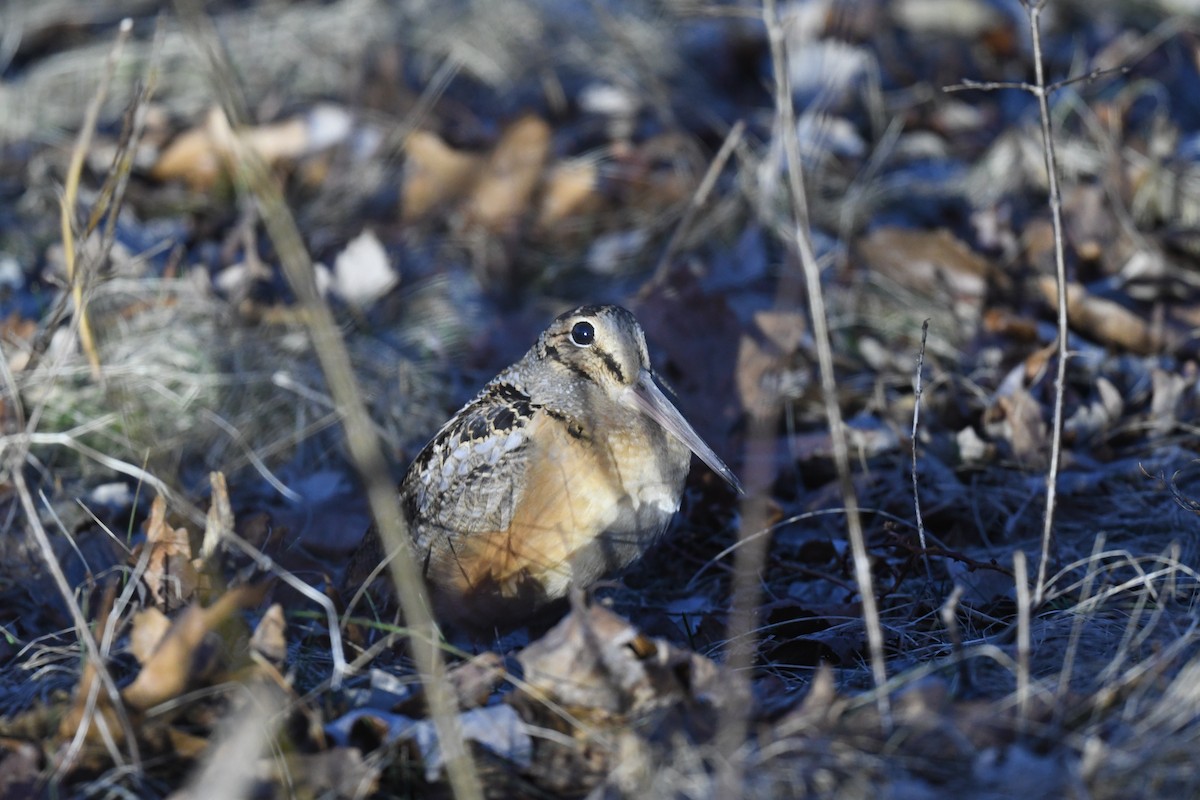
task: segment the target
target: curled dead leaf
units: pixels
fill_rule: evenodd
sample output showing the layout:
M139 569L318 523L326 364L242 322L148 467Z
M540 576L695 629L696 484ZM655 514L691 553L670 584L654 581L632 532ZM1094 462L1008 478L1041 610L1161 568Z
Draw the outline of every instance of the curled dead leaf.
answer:
M150 176L159 181L182 180L195 191L208 191L229 171L237 146L246 147L270 166L323 149L345 138L351 128L350 118L343 110L327 105L278 122L235 130L221 108L211 108L202 124L178 135L163 151L150 171Z
M484 167L485 159L482 155L453 149L434 133L426 131L414 131L405 144L406 159L401 188L403 221L412 221L421 219L466 195Z
M261 618L252 635L250 643L252 650L276 666L283 664L287 656L287 627L282 606L278 603L274 603Z
M601 716L635 714L688 698L712 689L719 670L713 662L660 640L647 638L628 622L599 605L574 610L543 637L527 646L517 657L524 670L525 680L522 693L577 709L586 709Z
M166 520L166 506L164 498L160 495L153 502L150 515L145 524L146 538L145 547L149 548L147 565L142 577L156 605L164 611L170 611L180 607L193 599L199 583L197 570L192 562L192 554L189 535L186 529L171 527Z
M213 668L213 658L203 650L208 636L237 610L253 606L262 596L262 587L241 586L229 590L207 609L193 604L180 615L146 661L135 679L121 693L126 705L137 710L144 710L178 696L193 682L204 678Z
M984 415L985 428L993 440L1007 441L1015 457L1027 468L1043 469L1049 456L1049 441L1048 426L1043 415L1043 409L1034 397L1024 388L1017 387L1009 394L998 397Z
M161 611L155 607L148 607L134 614L131 627L129 648L139 664L145 665L167 633L171 626L171 620Z
M754 314L755 329L742 334L738 347L736 380L738 395L744 410L748 413L758 415L773 413L784 398L797 396L810 380L807 365L799 351L807 326L805 317L793 311L781 310L766 310Z
M550 151L551 129L545 121L535 116L530 115L518 119L506 128L473 188L466 210L468 220L494 234L510 234L530 206L534 193L542 179L542 174Z
M223 472L215 471L210 473L211 499L206 518L205 530L201 552L201 559L207 561L217 549L222 539L233 533L235 520L228 494L226 479Z
M578 158L559 162L547 174L540 200L536 223L536 227L541 231L547 232L568 219L595 211L602 205L603 199L597 190L599 179L599 164L594 158Z
M1067 310L1071 327L1102 344L1121 348L1139 354L1149 354L1161 351L1164 344L1162 336L1154 330L1138 315L1115 302L1091 294L1080 284L1070 284L1067 288ZM1049 276L1038 279L1038 288L1045 301L1052 307L1056 304L1057 292L1055 280Z

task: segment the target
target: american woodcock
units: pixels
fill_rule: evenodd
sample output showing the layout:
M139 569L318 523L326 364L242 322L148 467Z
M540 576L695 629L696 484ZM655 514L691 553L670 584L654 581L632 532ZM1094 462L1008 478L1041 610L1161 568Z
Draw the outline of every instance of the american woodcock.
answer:
M679 507L692 452L740 492L736 477L657 387L651 372L643 329L628 310L612 305L582 306L555 319L525 356L490 381L476 397L450 419L416 457L400 487L401 499L439 618L477 632L518 626L542 605L565 596L571 586L586 587L607 573L631 564L660 536Z

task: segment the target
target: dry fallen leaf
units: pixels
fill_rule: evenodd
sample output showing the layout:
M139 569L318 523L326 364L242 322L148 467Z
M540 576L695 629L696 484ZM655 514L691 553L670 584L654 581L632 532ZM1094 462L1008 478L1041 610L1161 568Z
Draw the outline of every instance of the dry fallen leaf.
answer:
M550 151L551 129L543 119L530 115L519 119L507 127L492 152L470 195L466 210L468 220L494 234L504 235L513 233L519 221L531 206L534 193L542 179L542 174Z
M715 734L721 714L735 708L742 712L751 707L748 686L728 675L712 661L663 640L644 635L631 624L601 606L576 606L564 620L517 655L526 681L507 699L527 724L554 733L534 738L533 760L525 775L543 790L573 796L589 792L601 781L632 763L628 757L651 752L656 743L671 742L688 747L703 747Z
M206 516L205 530L201 552L201 559L206 561L212 556L224 538L234 532L234 517L228 494L227 482L224 473L218 471L210 472L211 497L209 509Z
M599 166L596 159L588 157L559 162L547 174L541 196L536 223L537 229L543 232L550 232L563 222L598 210L604 200L598 192Z
M156 605L164 611L170 611L180 607L193 599L198 583L198 572L193 564L188 531L182 528L172 528L166 521L166 502L160 494L153 502L150 515L145 524L146 540L144 547L149 548L149 554L143 578Z
M234 130L224 112L218 108L211 109L202 124L178 135L163 151L150 171L150 176L159 181L182 180L195 191L208 191L228 172L232 156L238 144L257 154L269 166L324 149L346 138L352 127L349 115L333 105L317 106L305 113L279 122Z
M888 295L885 301L894 306L898 299L895 290L900 289L914 296L908 303L927 315L944 308L952 313L955 326L935 319L933 327L952 342L961 342L972 336L979 326L983 303L990 282L1004 282L1004 274L994 269L989 261L946 230L927 231L896 227L879 227L856 244L856 258L869 268L869 280L880 285Z
M403 221L408 222L424 218L466 195L484 168L485 159L482 155L455 150L434 133L426 131L414 131L405 144L406 157L401 188Z
M1140 354L1151 354L1161 351L1164 344L1162 336L1157 333L1138 315L1115 302L1092 295L1086 288L1078 284L1070 284L1067 288L1068 317L1072 328L1104 345L1115 346ZM1049 276L1038 279L1038 288L1044 299L1052 308L1056 302L1057 292L1055 280Z
M253 606L262 596L262 587L241 586L229 590L207 609L194 604L180 614L158 646L149 657L132 683L125 687L121 694L127 705L135 710L144 710L179 696L193 682L206 676L213 668L213 660L202 650L210 633L236 611Z
M809 381L809 369L799 351L807 326L805 316L794 311L776 310L764 310L755 314L754 321L757 331L743 333L739 345L736 376L738 395L744 410L751 414L772 414L783 398L797 396Z
M541 638L529 645L516 656L523 669L525 680L520 693L585 711L603 718L640 713L681 700L711 685L719 670L714 663L696 654L682 650L662 640L648 638L630 623L603 607L596 605L576 609Z
M282 606L278 603L274 603L261 618L253 633L250 643L252 650L276 666L282 665L287 658L287 641L286 637L287 627Z
M993 440L1007 441L1018 461L1028 468L1043 469L1049 456L1049 441L1048 426L1043 416L1043 409L1034 397L1024 388L1017 387L1009 394L998 397L985 415L985 427Z
M147 662L164 638L171 627L171 619L156 607L151 606L137 612L133 616L130 634L129 649L139 663L143 665Z

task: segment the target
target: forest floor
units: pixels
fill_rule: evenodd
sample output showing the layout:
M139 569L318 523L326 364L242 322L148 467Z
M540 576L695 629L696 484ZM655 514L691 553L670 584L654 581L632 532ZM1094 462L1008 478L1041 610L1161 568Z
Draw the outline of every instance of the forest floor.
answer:
M499 0L495 2L46 0L0 10L0 797L947 797L1200 797L1200 633L1197 629L1200 390L1200 19L1184 0L1049 2L1034 15L1018 0L807 0L783 3ZM558 626L472 641L401 623L375 593L360 598L347 569L374 517L365 485L398 481L417 450L495 373L521 356L555 315L586 302L627 305L644 326L653 364L681 411L748 487L741 498L697 460L669 533L634 566L577 598ZM388 467L365 472L352 431L358 408ZM1067 363L1059 365L1060 275L1066 281ZM324 327L302 276L313 277L333 327ZM448 669L442 678L420 660L431 640ZM328 354L353 368L354 385L333 378ZM1035 90L1041 58L1046 118Z

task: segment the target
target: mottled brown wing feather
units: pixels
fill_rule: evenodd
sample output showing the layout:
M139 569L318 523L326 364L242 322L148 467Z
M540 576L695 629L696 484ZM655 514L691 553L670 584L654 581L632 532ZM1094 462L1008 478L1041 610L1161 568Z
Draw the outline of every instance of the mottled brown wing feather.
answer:
M401 486L401 494L416 543L419 558L453 545L453 540L482 532L506 529L511 522L524 477L530 449L527 426L539 410L520 389L498 379L490 384L446 424L416 458Z

